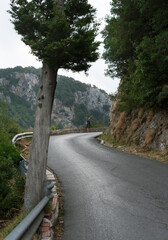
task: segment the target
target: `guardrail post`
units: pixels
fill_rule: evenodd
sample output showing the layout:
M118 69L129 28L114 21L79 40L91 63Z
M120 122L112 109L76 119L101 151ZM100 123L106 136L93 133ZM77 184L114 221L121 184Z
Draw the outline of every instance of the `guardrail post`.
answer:
M53 198L54 197L51 190L52 190L52 189L55 185L51 180L47 179L44 181L44 196L47 196L49 198Z
M26 175L28 170L28 163L23 157L22 159L19 163L19 168L20 174L22 177Z

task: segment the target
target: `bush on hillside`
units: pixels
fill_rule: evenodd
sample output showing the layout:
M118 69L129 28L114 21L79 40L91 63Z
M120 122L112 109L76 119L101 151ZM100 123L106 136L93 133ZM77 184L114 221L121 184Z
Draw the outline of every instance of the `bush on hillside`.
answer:
M168 104L168 88L167 88L163 90L159 93L159 94L157 99L159 104L164 107L165 105L165 108Z
M21 159L20 155L16 148L15 148L11 142L11 138L16 134L18 129L16 124L13 121L13 120L8 117L8 113L4 104L1 104L0 107L0 218L3 219L11 217L16 214L19 210L23 202L24 180L23 178L19 176L19 162Z

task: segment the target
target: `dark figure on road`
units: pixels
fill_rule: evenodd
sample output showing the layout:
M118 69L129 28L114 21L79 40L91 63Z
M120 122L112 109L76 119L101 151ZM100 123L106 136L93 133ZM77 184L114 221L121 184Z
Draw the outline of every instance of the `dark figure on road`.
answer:
M89 132L90 126L91 125L90 122L91 117L90 116L87 120L87 132Z

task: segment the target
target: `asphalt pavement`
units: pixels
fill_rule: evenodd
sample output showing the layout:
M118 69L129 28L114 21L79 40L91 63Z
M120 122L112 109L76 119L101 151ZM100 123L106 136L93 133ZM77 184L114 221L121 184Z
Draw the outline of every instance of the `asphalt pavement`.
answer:
M56 136L52 136L50 140L48 164L54 171L61 182L64 199L64 207L65 211L64 222L64 240L168 240L168 165L152 160L143 158L113 149L100 144L95 138L99 133L82 133L80 134L72 134Z

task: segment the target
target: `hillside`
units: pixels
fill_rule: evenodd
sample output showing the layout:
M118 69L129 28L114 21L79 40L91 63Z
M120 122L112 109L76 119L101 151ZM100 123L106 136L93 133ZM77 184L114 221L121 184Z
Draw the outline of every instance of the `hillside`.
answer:
M121 80L118 93L113 98L113 103L111 108L109 128L104 137L109 142L120 145L124 148L131 145L134 152L139 151L138 148L142 152L150 150L159 151L164 155L167 162L168 158L168 70L168 43L167 39L168 35L168 20L167 16L168 10L168 1L164 0L160 1L123 1L117 0L112 2L111 7L111 12L109 16L106 20L106 25L103 32L105 49L103 56L108 64L107 74L110 76L118 76Z
M91 122L92 126L99 125L103 126L107 126L108 123L109 113L111 102L110 98L106 92L96 87L91 87L91 85L85 84L68 77L62 76L58 76L58 80L57 87L55 94L52 117L52 125L53 125L59 128L84 126L88 116L92 116L92 120ZM38 89L38 84L41 70L33 67L21 68L23 67L16 67L14 68L0 69L0 101L5 101L8 107L11 116L22 128L26 128L33 127L34 119L36 97Z
M121 112L117 110L119 103L117 101L113 103L110 113L110 120L109 129L106 131L105 136L106 140L112 143L116 143L120 145L134 146L134 149L138 148L146 150L153 150L162 151L165 156L168 154L168 115L167 110L162 109L158 110L141 108L136 108L129 112L125 111Z

